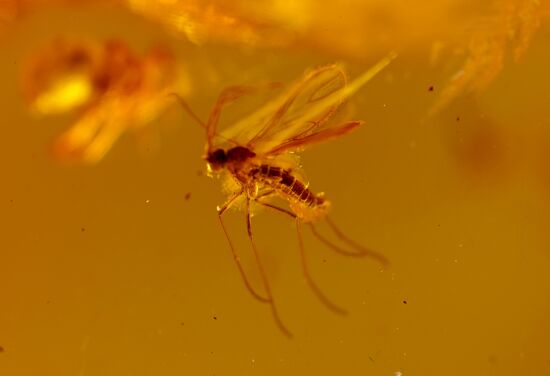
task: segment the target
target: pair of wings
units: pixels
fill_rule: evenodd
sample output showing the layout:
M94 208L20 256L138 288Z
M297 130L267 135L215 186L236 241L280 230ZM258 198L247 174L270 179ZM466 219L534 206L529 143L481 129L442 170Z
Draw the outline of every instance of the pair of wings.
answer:
M305 75L303 79L295 83L288 91L230 127L221 134L221 138L248 148L260 156L272 156L291 151L299 151L310 145L336 138L349 132L362 124L362 121L350 121L339 124L333 124L328 121L342 103L390 63L396 56L392 53L380 61L349 84L343 69L337 63L316 69ZM216 135L216 126L219 120L222 108L242 96L258 91L258 87L232 87L222 91L206 125L207 131L208 149L212 149L212 141Z

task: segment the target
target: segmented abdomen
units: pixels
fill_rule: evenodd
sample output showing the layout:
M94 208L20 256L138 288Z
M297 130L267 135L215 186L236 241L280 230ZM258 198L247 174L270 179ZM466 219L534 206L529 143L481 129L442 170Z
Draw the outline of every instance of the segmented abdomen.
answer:
M254 168L250 172L251 175L260 180L293 199L309 207L314 207L322 205L325 201L323 198L317 196L298 179L292 175L291 171L280 167L263 164Z

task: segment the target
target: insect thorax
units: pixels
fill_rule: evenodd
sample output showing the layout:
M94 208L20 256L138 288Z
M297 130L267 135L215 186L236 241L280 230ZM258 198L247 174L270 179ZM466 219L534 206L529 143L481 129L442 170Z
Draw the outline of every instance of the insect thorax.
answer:
M292 170L281 167L259 162L256 158L256 154L247 148L239 146L226 150L221 149L215 150L208 154L206 158L210 172L224 170L231 176L235 183L244 188L249 196L254 199L259 192L272 190L282 198L288 202L293 212L301 219L305 221L313 221L326 215L330 204L322 195L313 193L303 181L293 174Z

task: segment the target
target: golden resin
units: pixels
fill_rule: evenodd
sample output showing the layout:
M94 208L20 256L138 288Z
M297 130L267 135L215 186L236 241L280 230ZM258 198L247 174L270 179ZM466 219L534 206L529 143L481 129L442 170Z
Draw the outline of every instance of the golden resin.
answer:
M548 343L550 336L550 131L548 69L550 65L549 1L530 0L427 0L417 3L396 0L288 1L208 0L94 1L90 0L0 0L0 101L2 108L0 155L0 375L105 375L391 375L509 376L550 374ZM318 68L338 64L353 82L377 60L395 49L400 57L342 104L332 121L359 119L365 122L343 138L309 148L298 163L290 153L276 163L331 201L330 216L350 238L383 254L391 262L384 270L375 262L334 254L306 229L297 242L295 221L264 206L252 211L253 236L282 319L294 336L290 341L276 328L267 306L252 299L243 284L218 221L216 210L238 186L231 174L222 178L226 193L204 173L204 131L177 105L164 108L152 95L173 89L201 119L206 119L221 90L236 85L265 88L226 106L220 116L220 133L246 120L233 137L253 127L256 111L288 94L291 82ZM104 93L89 78L103 59L107 39L120 42L141 68L151 56L150 46L163 45L173 56L160 65L154 58L149 68L175 66L184 70L183 84L175 84L168 68L152 75L136 96L117 94L116 112L97 105ZM60 164L49 152L53 140L84 121L86 108L99 109L111 128L92 121L67 142L81 152L64 154L76 161L96 161L105 153L88 149L98 130L122 132L116 144L100 162L89 166ZM247 235L244 199L223 217L244 273L261 294L262 280ZM44 81L24 72L32 58L61 38L90 52L72 68L62 47L50 53ZM308 270L324 294L349 312L348 316L334 315L312 293L301 267L300 243L306 251ZM134 140L124 135L158 130L159 147L156 153L137 154ZM317 222L318 233L337 243L328 222ZM285 205L280 196L270 203Z

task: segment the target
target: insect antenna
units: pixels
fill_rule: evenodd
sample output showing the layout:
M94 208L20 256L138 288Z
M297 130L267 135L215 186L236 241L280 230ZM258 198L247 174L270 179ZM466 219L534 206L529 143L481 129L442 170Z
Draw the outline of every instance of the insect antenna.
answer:
M194 112L189 105L179 94L172 92L167 95L175 97L181 106L194 121L208 132L208 128L207 124L202 121ZM226 141L235 145L239 145L237 142L229 138L220 135L216 132L214 130L211 137L218 137ZM211 148L211 140L208 144L208 152Z
M174 92L167 94L170 96L174 96L181 106L194 121L203 128L206 129L206 125L193 111L187 102L178 94Z
M261 90L278 88L282 85L278 83L268 83L268 84L253 86L231 86L224 89L219 95L217 100L213 106L206 123L207 141L207 152L210 152L212 148L212 141L216 133L216 129L221 116L222 110L227 106L244 96L254 94Z

